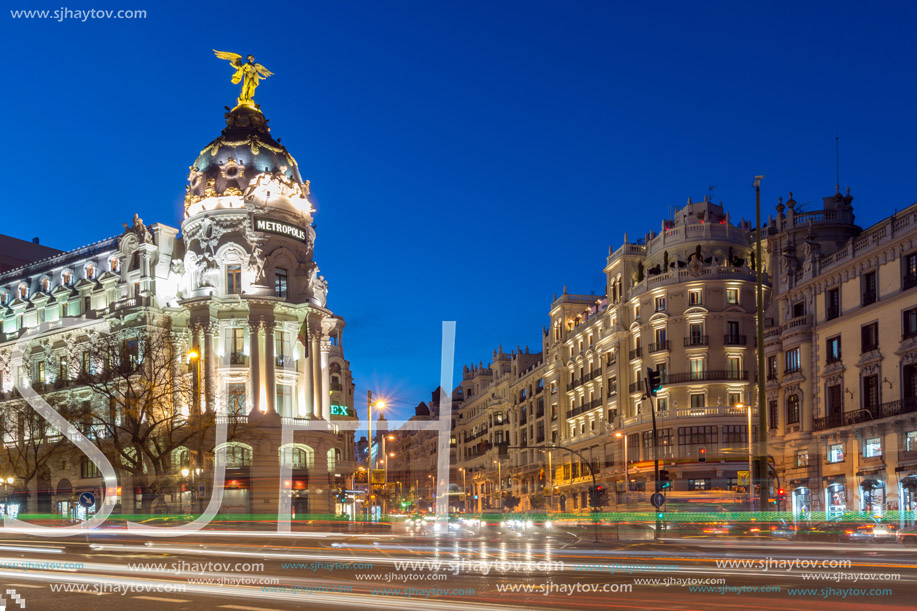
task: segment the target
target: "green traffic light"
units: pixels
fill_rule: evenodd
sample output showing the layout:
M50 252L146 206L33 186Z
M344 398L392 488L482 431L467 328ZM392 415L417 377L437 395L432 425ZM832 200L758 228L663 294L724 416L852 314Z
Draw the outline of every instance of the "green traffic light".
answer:
M656 518L658 519L656 520L662 520L664 516L664 513L662 512L657 512Z

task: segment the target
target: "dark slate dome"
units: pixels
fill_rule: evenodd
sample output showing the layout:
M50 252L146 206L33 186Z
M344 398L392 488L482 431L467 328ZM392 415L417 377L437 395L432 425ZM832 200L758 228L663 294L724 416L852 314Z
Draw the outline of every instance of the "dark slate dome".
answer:
M302 186L302 181L296 162L286 149L270 135L268 121L259 110L240 106L225 114L227 125L220 136L205 148L190 169L186 199L186 206L209 197L242 195L255 177L261 173L279 174Z

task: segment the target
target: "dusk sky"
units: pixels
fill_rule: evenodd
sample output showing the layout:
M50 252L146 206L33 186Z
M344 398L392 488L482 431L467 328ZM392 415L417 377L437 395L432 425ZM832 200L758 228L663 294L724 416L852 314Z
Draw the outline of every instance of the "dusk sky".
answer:
M146 222L180 226L188 166L224 126L224 106L234 106L239 87L229 83L233 70L210 49L250 54L276 74L259 86L255 99L311 184L317 224L316 259L329 283L329 307L348 322L343 345L357 382L357 409L364 418L366 389L383 394L403 417L438 384L442 320L457 320L456 384L463 364L489 360L493 349L528 345L538 352L553 293L604 291L602 270L609 247L657 228L672 208L713 191L735 220L754 217L753 176L766 174L761 190L765 215L791 190L802 207L817 208L835 186L835 137L840 136L840 186L850 186L858 224L865 227L917 200L914 106L917 95L914 25L917 8L912 3L725 3L312 1L291 3L92 1L84 8L148 10L145 20L25 20L5 15L2 42L6 66L2 233L68 250L119 233L136 211ZM61 8L43 0L11 0L10 9Z

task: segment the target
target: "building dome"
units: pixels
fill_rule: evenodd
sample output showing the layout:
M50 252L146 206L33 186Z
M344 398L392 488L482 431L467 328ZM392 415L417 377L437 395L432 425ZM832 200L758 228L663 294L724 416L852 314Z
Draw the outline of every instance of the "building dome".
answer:
M205 199L233 196L240 197L247 194L260 175L282 182L290 191L305 197L308 193L308 183L303 183L296 162L287 150L271 136L268 121L259 110L240 106L225 114L227 125L220 136L204 148L190 169L185 203L186 208Z

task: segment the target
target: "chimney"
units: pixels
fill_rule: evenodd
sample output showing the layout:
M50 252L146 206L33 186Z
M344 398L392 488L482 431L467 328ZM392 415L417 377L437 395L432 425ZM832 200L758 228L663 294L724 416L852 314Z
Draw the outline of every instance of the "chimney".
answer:
M39 237L35 237L32 239L32 243L37 245L41 243L40 242Z

